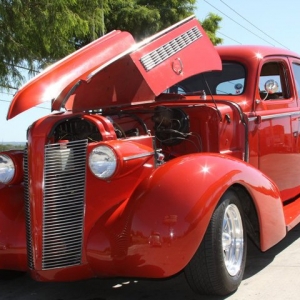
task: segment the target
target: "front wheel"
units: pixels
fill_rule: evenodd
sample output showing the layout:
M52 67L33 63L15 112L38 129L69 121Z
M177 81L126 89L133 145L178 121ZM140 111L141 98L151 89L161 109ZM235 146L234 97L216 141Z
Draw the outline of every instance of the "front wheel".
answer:
M247 242L246 233L244 225L243 213L239 199L234 191L227 191L223 196L213 214L204 237L199 248L190 262L185 269L186 278L189 284L195 292L202 294L219 295L226 295L235 291L241 283L243 276L245 267L246 259Z

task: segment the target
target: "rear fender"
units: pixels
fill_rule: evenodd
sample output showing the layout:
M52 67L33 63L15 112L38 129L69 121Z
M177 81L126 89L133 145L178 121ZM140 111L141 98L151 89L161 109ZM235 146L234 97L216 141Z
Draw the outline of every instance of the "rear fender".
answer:
M260 224L261 247L264 251L283 238L286 233L282 208L278 188L265 175L245 162L221 155L213 154L196 154L177 158L156 169L152 175L141 183L128 201L113 213L102 228L106 231L105 236L109 239L104 243L106 251L109 243L111 248L110 257L118 260L118 264L114 264L118 275L152 277L166 277L176 273L184 268L198 249L217 203L226 190L234 184L239 184L244 186L252 197L257 211ZM95 243L93 236L94 229L90 236Z

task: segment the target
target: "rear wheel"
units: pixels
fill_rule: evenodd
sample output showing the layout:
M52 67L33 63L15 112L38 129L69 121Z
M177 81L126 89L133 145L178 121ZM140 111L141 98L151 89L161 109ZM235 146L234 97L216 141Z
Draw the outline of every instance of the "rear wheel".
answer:
M227 191L223 196L214 212L206 233L199 248L185 270L186 277L188 282L194 291L201 294L222 295L226 295L235 291L241 283L244 273L246 258L247 240L243 217L243 213L239 199L234 191Z

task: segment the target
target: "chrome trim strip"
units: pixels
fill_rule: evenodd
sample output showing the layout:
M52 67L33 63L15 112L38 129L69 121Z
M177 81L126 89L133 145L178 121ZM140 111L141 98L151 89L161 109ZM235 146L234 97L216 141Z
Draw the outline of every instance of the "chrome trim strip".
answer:
M199 28L195 26L189 30L177 37L149 53L143 56L140 61L144 68L147 72L154 68L169 58L173 55L179 52L186 47L202 37L202 33L200 32Z
M296 112L289 112L276 114L268 115L261 115L253 116L248 118L248 121L256 121L259 116L262 120L265 120L277 118L293 116L297 116L298 115L300 119L300 111Z
M257 120L257 116L253 117L249 117L248 119L248 122L256 121Z
M127 161L131 160L145 157L154 155L156 153L154 152L145 152L147 153L138 154L130 156L124 157L123 160L125 161Z
M272 119L277 118L292 116L299 115L300 118L300 111L298 112L291 112L276 114L271 115L267 115L261 116L261 119L264 120Z

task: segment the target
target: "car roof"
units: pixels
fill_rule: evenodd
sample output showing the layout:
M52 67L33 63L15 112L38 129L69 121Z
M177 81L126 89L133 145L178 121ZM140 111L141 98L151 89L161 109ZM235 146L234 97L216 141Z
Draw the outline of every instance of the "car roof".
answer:
M288 56L298 58L300 58L300 55L290 50L277 47L268 46L254 45L231 45L227 46L215 46L221 58L226 59L233 58L251 60L257 60L257 58L261 58L266 57L273 55L280 56Z

